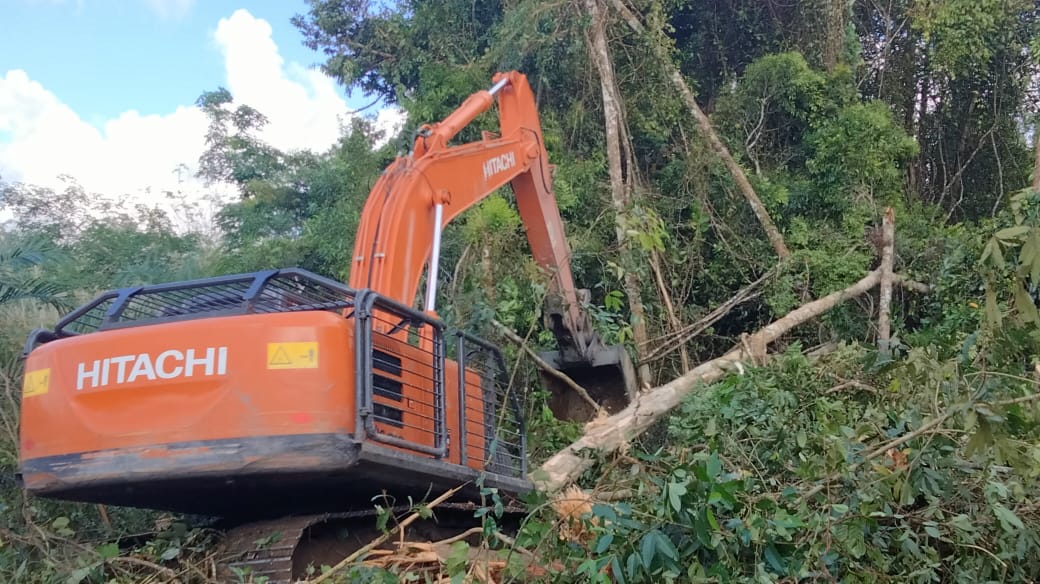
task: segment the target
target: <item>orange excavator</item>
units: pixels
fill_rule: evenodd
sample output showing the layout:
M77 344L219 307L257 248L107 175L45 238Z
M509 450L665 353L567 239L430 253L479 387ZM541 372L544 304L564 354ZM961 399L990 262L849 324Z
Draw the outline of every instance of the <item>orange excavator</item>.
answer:
M476 92L443 121L419 129L411 152L391 163L375 184L362 212L347 286L296 268L119 289L104 293L62 318L52 330L35 330L27 340L21 416L20 477L29 493L44 497L247 519L251 528L303 531L324 518L371 506L373 497L388 494L399 502L466 483L458 496L459 505L479 499L478 483L512 496L528 490L525 429L516 388L509 385L501 352L488 342L445 325L435 314L442 229L453 219L505 184L512 187L534 258L552 277L545 317L560 346L543 358L588 386L594 397L614 409L626 405L636 389L632 365L622 347L605 347L582 307L584 292L575 288L563 225L552 188L552 175L532 90L522 73L497 73L489 90ZM448 144L461 130L497 101L501 132L472 143ZM262 572L285 580L294 542L252 562ZM559 416L577 418L569 390L550 387ZM418 297L425 273L425 293Z

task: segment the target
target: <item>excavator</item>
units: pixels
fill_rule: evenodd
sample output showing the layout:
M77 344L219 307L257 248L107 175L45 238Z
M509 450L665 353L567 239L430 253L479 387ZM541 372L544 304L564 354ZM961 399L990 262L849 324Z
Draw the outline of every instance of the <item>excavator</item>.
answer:
M582 384L610 411L626 406L637 390L632 364L623 346L605 346L584 308L589 292L576 288L533 91L522 72L496 73L491 89L475 92L441 122L420 126L409 154L397 157L376 180L360 216L347 285L294 267L107 291L61 318L53 328L33 330L26 342L21 414L19 479L29 493L40 497L231 518L237 522L228 539L241 541L238 563L271 583L289 581L300 567L298 541L317 525L371 515L374 500L414 501L464 484L450 503L471 510L487 487L512 498L528 491L525 430L518 388L510 386L501 349L469 333L447 326L436 313L442 233L448 223L498 189L511 186L534 259L551 280L543 315L559 346L541 357ZM497 102L500 130L471 143L451 144L452 138ZM588 418L570 389L550 386L552 408L562 418ZM258 551L254 543L277 531L280 543Z

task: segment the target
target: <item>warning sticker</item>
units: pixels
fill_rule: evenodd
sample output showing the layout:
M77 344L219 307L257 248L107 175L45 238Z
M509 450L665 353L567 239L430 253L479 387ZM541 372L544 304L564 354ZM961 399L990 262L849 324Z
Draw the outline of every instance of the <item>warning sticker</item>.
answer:
M28 372L25 374L23 384L23 397L29 397L47 394L49 387L50 368Z
M267 369L287 369L318 368L319 342L281 342L281 343L267 343Z

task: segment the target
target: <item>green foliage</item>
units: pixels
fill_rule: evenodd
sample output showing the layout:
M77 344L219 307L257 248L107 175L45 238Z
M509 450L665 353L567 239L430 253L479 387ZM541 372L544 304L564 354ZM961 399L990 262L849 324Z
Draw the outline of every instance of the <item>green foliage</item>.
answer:
M888 108L880 101L846 106L834 116L821 121L817 129L806 137L806 143L813 153L805 164L816 187L814 200L802 202L801 208L807 212L814 207L817 213L839 218L856 199L891 204L898 200L902 190L902 177L906 162L918 152L917 144L894 121Z
M912 24L930 44L936 68L948 73L953 79L987 65L994 56L1002 51L1008 41L1016 35L1017 21L1036 7L1033 3L1026 0L915 0L912 12Z
M1037 406L1017 403L1032 381L988 376L959 360L939 361L930 350L913 350L905 363L884 374L867 375L860 365L867 356L859 347L846 346L816 367L794 348L767 367L736 376L695 393L670 419L668 446L656 452L635 452L600 478L598 483L636 493L620 503L594 505L583 526L589 534L542 551L565 564L595 574L608 565L615 581L637 582L762 581L823 578L848 582L1022 581L1039 568L1040 522L1032 503L1039 490L1035 438L1040 429ZM531 545L544 535L545 523L533 519L522 534ZM589 581L584 575L557 573L551 581ZM856 386L842 380L850 377L862 380Z
M1036 332L1040 322L1040 313L1037 309L1035 298L1040 285L1040 194L1032 189L1025 189L1012 196L1010 211L986 243L979 259L979 266L985 281L985 312L988 325L999 329L1007 320L1012 327L1020 330L1029 336L1034 347L1040 342L1040 336Z

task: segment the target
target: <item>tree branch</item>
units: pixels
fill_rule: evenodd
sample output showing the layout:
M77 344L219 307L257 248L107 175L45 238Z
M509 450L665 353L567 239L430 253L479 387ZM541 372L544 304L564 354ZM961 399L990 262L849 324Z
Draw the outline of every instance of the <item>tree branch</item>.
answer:
M574 391L598 413L603 409L595 400L593 400L586 390L569 376L555 368L536 354L519 335L498 321L493 319L492 324L497 327L504 336L524 351L540 369L559 380Z

